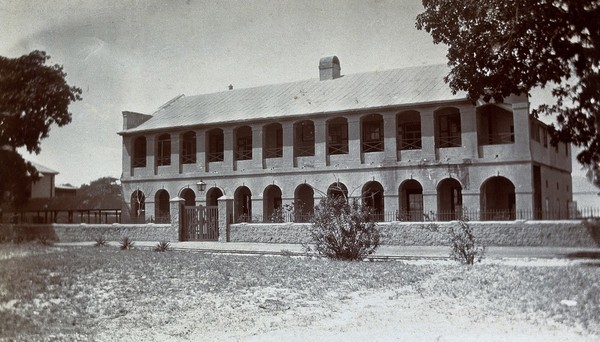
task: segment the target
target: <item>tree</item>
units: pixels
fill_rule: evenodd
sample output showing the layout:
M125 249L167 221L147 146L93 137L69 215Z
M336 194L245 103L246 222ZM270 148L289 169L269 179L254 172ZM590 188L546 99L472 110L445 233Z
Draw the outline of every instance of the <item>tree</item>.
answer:
M596 0L423 0L425 11L417 16L416 27L431 34L434 42L448 45L448 64L452 69L445 79L454 92L466 91L471 100L500 101L509 95L529 92L532 88L550 86L555 103L542 105L532 111L533 115L543 114L556 116L558 126L551 125L552 144L563 141L583 148L577 156L579 162L590 167L598 172L600 160L600 92L600 3Z
M82 185L80 189L77 192L76 199L79 201L82 208L91 209L104 209L113 208L111 209L121 208L123 201L123 197L121 187L117 182L117 179L112 177L103 177L86 184Z
M37 154L41 151L40 140L48 136L52 124L63 126L71 122L71 114L68 109L70 103L81 100L81 89L67 85L66 76L61 65L45 65L50 58L45 52L37 50L17 58L8 58L0 56L0 148L2 152L0 156L0 163L3 167L3 173L8 172L11 177L0 177L0 201L21 205L27 198L21 194L24 190L30 187L32 181L36 180L37 172L31 164L27 162L18 154L17 148L25 147L28 152Z

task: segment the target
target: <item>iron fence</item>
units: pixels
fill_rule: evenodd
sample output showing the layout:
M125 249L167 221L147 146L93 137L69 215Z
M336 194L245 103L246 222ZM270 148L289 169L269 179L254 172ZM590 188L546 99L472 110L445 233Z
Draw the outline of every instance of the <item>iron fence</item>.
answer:
M392 222L396 221L407 222L444 221L462 220L479 221L504 221L527 220L578 220L585 219L600 218L600 208L593 208L591 207L568 211L566 210L488 210L439 211L426 213L422 211L409 211L403 210L375 212L371 213L373 220L377 222ZM303 213L299 214L292 212L283 212L265 216L258 214L254 215L241 215L233 220L234 223L303 223L312 221L312 214Z
M11 223L20 224L24 223L37 224L62 223L77 224L77 223L98 224L104 224L121 223L122 217L121 209L86 209L84 210L50 210L28 211L0 212L0 223Z

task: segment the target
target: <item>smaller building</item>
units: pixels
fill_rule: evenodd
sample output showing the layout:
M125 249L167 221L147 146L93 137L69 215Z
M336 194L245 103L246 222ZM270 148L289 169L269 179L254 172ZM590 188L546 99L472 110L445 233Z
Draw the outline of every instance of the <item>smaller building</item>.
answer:
M31 163L37 170L39 174L39 178L37 181L32 183L31 190L31 194L30 198L51 198L56 196L55 176L60 173L49 168L39 164L32 162Z

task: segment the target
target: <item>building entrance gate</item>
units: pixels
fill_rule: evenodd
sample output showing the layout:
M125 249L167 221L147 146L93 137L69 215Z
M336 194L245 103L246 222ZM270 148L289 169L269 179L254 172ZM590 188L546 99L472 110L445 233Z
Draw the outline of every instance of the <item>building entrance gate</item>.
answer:
M183 221L182 240L187 241L214 241L218 240L218 206L185 206L183 212Z

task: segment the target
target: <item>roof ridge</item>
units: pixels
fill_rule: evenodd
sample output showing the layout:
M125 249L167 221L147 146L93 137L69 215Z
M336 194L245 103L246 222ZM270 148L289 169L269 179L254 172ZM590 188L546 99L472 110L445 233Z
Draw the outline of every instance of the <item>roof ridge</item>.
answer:
M437 63L435 64L430 64L404 67L360 72L340 75L340 77L332 80L327 80L321 81L318 77L293 81L266 84L228 90L221 90L213 92L204 93L187 96L187 98L192 98L202 96L217 94L221 94L237 92L244 90L250 90L269 87L280 87L286 85L297 84L305 82L312 82L316 83L340 80L346 77L351 77L370 74L385 73L390 73L396 71L403 70L418 69L434 67L440 67L442 66L447 67L447 65L443 63ZM166 103L158 109L160 109L167 106L184 95L182 94Z

